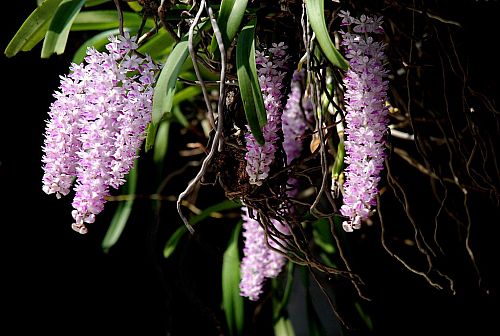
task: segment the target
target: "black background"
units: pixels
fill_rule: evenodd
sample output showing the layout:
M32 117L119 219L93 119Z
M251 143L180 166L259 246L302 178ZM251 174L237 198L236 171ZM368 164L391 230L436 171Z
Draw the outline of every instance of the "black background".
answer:
M12 59L0 56L2 75L2 101L0 145L0 217L2 305L1 335L22 335L34 332L44 335L124 335L164 335L168 332L177 335L212 335L220 332L218 304L220 295L217 279L227 231L221 237L207 229L199 234L207 240L193 239L184 248L184 258L166 264L159 261L160 242L148 236L156 229L150 226L151 219L139 211L148 204L138 202L133 223L125 238L108 254L103 253L100 245L105 229L96 227L87 236L80 236L71 230L70 201L57 200L41 192L42 171L40 165L44 125L53 90L58 87L59 75L67 73L70 56L54 56L48 60L40 60L39 46L29 53L22 52ZM456 274L461 280L456 295L433 289L420 278L407 271L381 250L377 242L360 244L361 251L354 256L369 287L373 303L367 305L375 323L377 334L420 335L446 334L495 335L499 333L498 278L494 274L498 265L498 227L499 223L498 211L479 214L475 219L485 224L475 238L475 246L480 253L480 265L485 282L480 287L466 255L454 256L451 269L465 270ZM477 81L484 70L484 80L498 87L498 58L493 48L496 43L498 2L457 2L454 14L467 22L465 39L475 51L469 63ZM0 46L2 50L34 6L31 2L19 2L4 11ZM68 55L74 51L85 36L72 33L68 47ZM171 210L165 220L178 224L178 219ZM112 214L107 210L102 216L101 224ZM481 202L476 202L476 213L481 213Z

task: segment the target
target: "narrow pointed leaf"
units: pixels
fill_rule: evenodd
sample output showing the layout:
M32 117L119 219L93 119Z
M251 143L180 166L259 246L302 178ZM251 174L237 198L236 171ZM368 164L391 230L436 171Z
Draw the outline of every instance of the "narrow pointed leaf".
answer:
M72 24L85 2L85 0L64 0L59 6L54 16L46 33L41 53L41 58L47 58L56 53L57 55L64 53L70 29Z
M362 306L359 302L355 302L354 305L356 310L361 318L365 324L367 326L368 330L373 331L373 322L371 317L363 310Z
M146 133L145 150L147 152L153 148L154 146L155 141L157 132L159 125L159 123L153 123L151 122L148 126Z
M283 319L283 313L287 306L291 295L293 282L293 277L295 268L293 262L288 262L287 265L287 271L286 269L287 275L285 288L283 291L283 295L280 301L273 301L273 318L277 325L282 317ZM274 285L277 281L274 281L273 284ZM275 280L277 279L272 279Z
M176 89L177 79L180 71L189 54L187 37L186 37L178 43L172 51L161 71L155 87L153 99L153 113L152 120L153 124L159 123L166 114L171 112L173 103L173 99Z
M337 147L337 153L332 170L332 179L334 180L338 180L339 176L341 173L344 167L345 149L344 140L342 136Z
M321 322L320 318L316 310L317 298L313 296L311 280L311 276L308 269L304 267L299 268L299 269L305 291L304 302L306 313L305 319L308 326L308 335L313 336L320 336L326 334Z
M7 46L4 52L7 57L12 57L20 51L28 51L30 50L43 39L48 28L51 20L57 8L62 1L63 0L45 0L40 6L35 9L25 21Z
M239 29L247 6L248 0L223 0L221 4L220 14L218 19L218 23L223 39L225 45L227 46L231 43Z
M172 112L173 120L174 120L179 123L185 128L188 128L189 126L189 122L182 112L179 106L180 105L174 105ZM176 99L177 93L174 97L174 101Z
M222 36L223 42L225 47L228 48L239 30L247 6L248 0L222 0L222 1L217 21L218 26ZM218 52L217 43L215 36L212 39L210 48L212 52Z
M139 47L138 51L144 54L149 54L153 59L158 61L162 61L164 57L170 53L173 47L174 41L170 34L162 27L155 35L142 45Z
M222 295L223 307L230 335L243 335L244 317L244 303L243 298L240 294L239 283L240 285L240 260L238 246L238 239L241 229L242 223L240 222L235 228L223 257L222 274Z
M134 199L135 198L131 197L124 202L120 203L111 221L111 223L102 242L101 246L106 253L110 248L115 245L122 233L126 225L133 207ZM125 193L132 196L135 195L137 183L137 161L134 167L130 172L127 179L127 182L123 188L122 188Z
M85 0L85 7L92 7L97 6L104 3L111 1L113 0Z
M295 336L295 334L292 323L291 323L290 319L289 319L285 317L281 317L278 321L274 326L274 335L277 336Z
M336 253L336 247L335 242L332 236L330 224L326 219L322 218L317 220L312 223L313 233L313 238L316 245L320 248L326 253L330 255Z
M240 89L240 93L242 100L247 121L250 129L257 142L262 145L265 141L261 129L267 122L267 117L261 92L256 69L255 58L255 48L254 37L256 20L253 19L243 28L238 38L236 49L236 58L238 82Z
M171 124L169 120L164 120L166 121L161 122L158 129L154 147L153 160L157 166L161 169L168 149L169 137L170 124Z
M143 10L143 6L140 5L138 1L128 1L127 3L130 8L136 12L141 12Z
M173 101L176 90L177 79L185 62L189 55L188 42L188 37L186 34L176 45L169 55L167 60L162 69L156 83L153 96L153 104L152 121L149 126L146 141L146 151L150 150L153 147L159 122L168 114L172 111ZM201 39L198 33L195 33L193 40L194 47L199 43ZM206 29L209 25L203 24L199 26L200 31Z
M158 77L154 91L153 98L153 102L152 121L149 126L146 141L146 151L150 150L153 147L159 123L167 114L171 113L173 105L173 100L176 90L177 78L181 70L184 63L189 55L187 37L177 44L170 54Z
M306 5L307 13L310 24L315 34L321 49L328 60L334 65L343 70L347 70L349 66L348 62L344 58L335 47L331 39L326 25L324 13L324 0L307 0Z
M77 15L71 27L71 31L105 30L114 29L119 27L118 15L116 10L97 10L93 11L83 11ZM141 26L142 18L139 14L131 12L123 12L124 22L124 26L128 28L137 27ZM149 29L155 27L153 19L148 19L144 28Z
M241 207L241 204L232 200L226 200L211 206L205 209L200 213L192 217L189 221L190 225L194 225L198 223L211 215L212 213L227 210L233 209Z
M214 212L232 209L237 207L241 207L241 204L230 200L226 200L211 206L205 209L197 215L192 217L189 221L190 225L195 225L211 215ZM184 234L188 232L186 226L182 225L174 232L167 242L164 248L163 254L165 258L168 258L175 250L177 246Z
M176 93L173 99L173 105L177 105L184 101L201 94L202 90L199 86L190 86L183 89Z
M188 232L186 226L182 225L174 232L167 242L164 248L163 254L164 258L168 258L172 255L181 239L184 235Z

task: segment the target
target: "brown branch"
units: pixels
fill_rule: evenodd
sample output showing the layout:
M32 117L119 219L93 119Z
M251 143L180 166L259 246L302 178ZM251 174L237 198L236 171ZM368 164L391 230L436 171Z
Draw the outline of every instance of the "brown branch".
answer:
M120 35L124 36L124 25L123 12L121 7L120 0L114 0L114 3L118 12L119 25L119 29Z
M180 40L179 36L177 34L173 29L171 25L166 21L166 15L168 8L168 7L172 5L169 1L163 0L162 0L160 5L158 8L158 16L162 25L172 37L175 41L175 42L179 42Z

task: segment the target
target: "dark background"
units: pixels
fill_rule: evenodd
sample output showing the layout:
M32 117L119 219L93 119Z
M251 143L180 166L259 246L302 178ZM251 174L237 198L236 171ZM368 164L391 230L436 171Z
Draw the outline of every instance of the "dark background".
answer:
M175 335L213 335L221 332L219 273L224 244L228 236L227 226L220 235L208 226L183 245L182 256L166 263L161 260L161 247L170 229L157 229L148 211L150 204L145 201L137 201L131 224L126 230L123 239L106 255L100 247L106 221L112 214L112 209L106 210L100 219L101 226L94 226L88 235L80 236L71 230L70 200L57 200L41 192L42 171L40 164L44 125L53 90L58 87L59 75L67 73L70 56L55 56L47 60L39 59L39 46L29 53L21 53L11 59L0 56L2 75L2 109L0 137L0 217L2 305L2 335L22 335L34 332L51 335L107 334L164 335L169 331ZM499 333L498 277L494 275L498 266L498 208L485 207L480 197L473 202L474 221L479 228L472 237L484 283L480 283L465 253L449 256L449 264L444 265L457 279L457 294L435 290L417 276L409 272L381 249L376 239L353 240L355 263L367 284L372 301L365 306L374 321L376 334L422 335L445 334L495 335ZM462 42L470 44L469 66L474 79L480 83L484 78L486 91L498 87L498 61L493 47L497 42L498 1L471 1L456 2L451 14L466 23ZM2 51L33 7L32 2L22 2L4 11L0 47ZM163 220L175 227L180 223L171 205L165 205ZM75 51L85 36L71 33L68 48L68 55ZM416 174L404 177L417 188L422 181ZM253 326L255 330L265 334L267 329ZM208 190L204 196L208 199L214 191ZM181 190L185 177L175 188ZM150 237L155 232L163 236L159 238ZM376 235L368 229L368 238Z

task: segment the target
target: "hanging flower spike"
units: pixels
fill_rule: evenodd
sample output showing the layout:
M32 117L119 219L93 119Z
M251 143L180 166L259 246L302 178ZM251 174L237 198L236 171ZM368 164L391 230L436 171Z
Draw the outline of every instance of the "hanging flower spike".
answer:
M274 43L267 53L256 51L256 65L262 94L267 115L267 122L262 130L265 142L264 146L257 143L253 135L249 132L245 135L247 152L245 158L247 162L246 170L249 176L249 180L250 184L261 185L263 181L268 177L270 166L274 159L277 146L276 144L279 139L278 132L281 126L282 98L283 81L286 74L288 57L286 53L287 46L282 42L278 44Z
M385 45L380 42L376 42L370 34L378 34L383 33L382 25L382 18L362 15L359 19L351 17L348 11L343 11L338 15L343 17L342 24L346 26L354 25L353 33L343 32L342 44L345 48L346 57L349 59L350 67L344 80L346 88L345 96L346 106L346 114L345 118L347 126L345 130L347 138L345 142L346 155L345 160L346 165L343 204L340 210L343 215L350 219L342 223L345 231L350 232L361 227L361 222L369 217L372 208L376 203L376 196L378 192L378 186L385 156L383 142L383 136L387 128L388 121L387 116L388 111L386 106L388 83L383 79L388 75L383 66L385 56L384 51Z
M243 226L244 248L243 250L244 256L241 263L241 271L240 292L241 296L248 297L251 301L256 301L260 296L265 278L264 271L268 249L265 243L265 235L258 221L250 217L248 212L248 208L245 205L242 209L243 213L242 217L243 221Z
M243 206L242 210L244 244L243 252L244 256L241 263L241 267L240 295L247 297L253 301L258 300L262 292L262 288L266 278L274 278L278 276L286 262L286 258L281 254L269 248L266 242L266 236L264 230L256 219L250 217L247 206ZM273 220L272 222L277 230L285 234L288 233L288 229L283 225L277 221ZM269 238L269 244L274 248L279 249L278 244Z
M144 138L144 131L151 118L153 87L153 71L157 69L150 57L143 58L131 53L138 46L127 34L118 38L110 37L110 42L106 46L107 52L99 52L92 48L88 48L84 66L72 64L69 75L61 79L61 91L56 93L56 101L52 104L46 131L43 162L44 166L43 189L46 193L67 194L74 178L76 177L75 192L72 215L75 221L72 226L74 230L82 234L87 232L86 224L95 222L95 216L103 210L110 187L117 188L124 183L126 174L130 171L137 156L137 152Z

